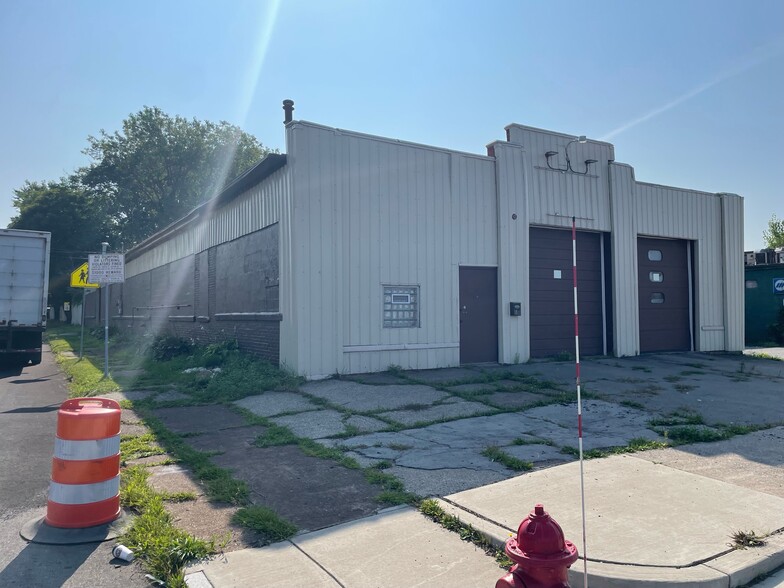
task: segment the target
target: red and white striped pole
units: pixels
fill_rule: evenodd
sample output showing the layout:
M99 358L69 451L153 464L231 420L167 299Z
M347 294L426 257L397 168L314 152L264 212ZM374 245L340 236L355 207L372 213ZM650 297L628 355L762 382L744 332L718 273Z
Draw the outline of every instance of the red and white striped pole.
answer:
M585 490L584 485L582 417L579 338L579 324L578 299L576 243L576 217L572 216L572 245L574 312L575 352L576 380L578 421L578 442L580 473L582 524L582 551L584 566L584 588L588 587L586 540Z

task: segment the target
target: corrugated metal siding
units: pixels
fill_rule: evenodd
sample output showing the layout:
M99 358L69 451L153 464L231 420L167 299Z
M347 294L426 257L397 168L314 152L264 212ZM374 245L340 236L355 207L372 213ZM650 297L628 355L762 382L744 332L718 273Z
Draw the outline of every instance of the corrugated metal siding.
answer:
M497 258L494 165L490 159L348 133L302 123L294 123L288 161L294 175L294 226L305 234L292 242L294 283L298 328L297 371L314 375L385 369L391 363L412 367L458 364L459 335L458 308L458 265L496 265ZM420 285L420 329L382 329L382 284ZM437 349L399 349L403 344L441 346ZM358 352L360 346L373 346L374 351Z
M723 257L725 293L725 351L740 351L744 349L745 345L744 279L745 271L743 260L743 249L744 241L743 228L744 224L743 213L743 200L739 196L728 194L721 194L723 230Z
M613 320L614 349L617 356L637 355L639 351L639 317L637 279L638 271L636 249L637 230L635 208L636 197L633 170L630 166L610 163L609 167L610 177L610 203L612 223L611 244L612 275Z
M194 253L194 245L195 241L194 236L195 228L191 228L178 234L154 248L127 262L125 269L126 279L151 270L155 268L172 262Z
M285 168L285 186L280 195L280 216L279 225L280 241L279 262L280 276L279 307L282 318L280 326L280 363L282 367L296 370L299 362L298 334L298 319L296 311L297 287L294 278L294 244L301 240L304 231L295 231L293 220L293 197L296 186L292 166L298 157L292 155L297 149L296 137L291 124L286 127L287 164Z
M503 363L512 363L516 361L527 361L530 356L530 307L528 303L529 281L529 213L528 200L531 189L530 175L525 172L531 168L528 155L520 146L503 143L494 143L494 150L496 159L498 214L497 213L499 253L499 361ZM509 316L508 308L511 301L523 303L522 316L518 317ZM511 218L513 214L517 214L517 220Z
M607 164L613 157L613 149L609 144L590 141L583 144L575 142L569 144L573 137L512 125L509 129L511 142L521 145L529 155L532 167L532 186L529 202L530 224L571 227L571 216L578 216L578 228L609 232L611 226L610 215ZM545 152L555 151L559 154L550 158L550 166L557 168L566 168L565 150L568 145L572 169L576 172L585 171L585 160L594 159L598 162L591 165L587 174L553 170L549 168Z
M280 218L283 195L289 188L289 177L287 168L283 167L265 180L239 196L223 207L213 212L206 222L192 226L132 260L126 264L126 277L130 277L193 254L232 240L278 222Z

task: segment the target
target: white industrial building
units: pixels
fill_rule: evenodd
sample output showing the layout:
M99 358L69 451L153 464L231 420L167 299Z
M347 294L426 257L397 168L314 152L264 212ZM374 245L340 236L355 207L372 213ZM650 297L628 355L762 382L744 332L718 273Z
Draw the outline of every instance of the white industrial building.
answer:
M211 201L127 253L126 284L113 293L119 325L149 328L159 322L174 333L208 339L238 337L240 345L267 356L310 378L385 370L391 365L417 369L486 362L514 363L574 351L571 224L576 218L581 349L584 355L629 356L651 351L735 351L743 349L743 201L738 195L708 193L635 181L633 167L616 162L612 144L514 124L506 127L506 140L490 143L484 156L337 129L302 121L287 120L285 155L270 155Z

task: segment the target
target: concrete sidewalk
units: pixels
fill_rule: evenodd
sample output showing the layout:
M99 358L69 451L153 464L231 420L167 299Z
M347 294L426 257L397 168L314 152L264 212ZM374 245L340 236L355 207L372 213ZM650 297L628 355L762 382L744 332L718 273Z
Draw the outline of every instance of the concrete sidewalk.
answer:
M457 534L445 530L410 507L396 507L367 518L326 529L297 536L290 540L259 549L247 549L229 553L220 558L190 566L187 571L186 582L190 588L211 588L262 586L266 588L297 586L332 588L350 587L363 588L399 588L409 586L451 587L468 586L492 586L505 572L481 550L461 540Z
M700 476L628 455L585 462L587 509L589 585L593 588L651 586L722 588L738 587L784 564L784 534L770 536L765 547L741 550L730 548L732 532L772 533L784 529L784 498ZM290 585L294 581L311 586L340 586L348 588L426 586L492 586L504 573L489 556L409 508L398 508L358 521L295 537L291 541L264 548L239 551L189 568L188 583L192 588L262 585L268 587ZM441 500L442 508L481 531L497 545L502 545L537 501L542 503L582 552L578 463L570 463L448 496ZM583 586L581 560L570 570L572 586Z
M778 534L768 538L766 547L734 551L730 545L733 532L773 533L784 529L784 499L757 491L675 469L631 456L616 456L585 462L587 532L589 585L593 587L673 586L716 587L740 586L784 564L784 535ZM541 501L562 527L567 537L580 547L582 542L579 488L579 464L573 463L510 479L487 487L470 490L446 497L442 502L445 509L476 527L500 544L515 530L520 521L520 505ZM579 562L571 569L571 583L582 586L582 566Z

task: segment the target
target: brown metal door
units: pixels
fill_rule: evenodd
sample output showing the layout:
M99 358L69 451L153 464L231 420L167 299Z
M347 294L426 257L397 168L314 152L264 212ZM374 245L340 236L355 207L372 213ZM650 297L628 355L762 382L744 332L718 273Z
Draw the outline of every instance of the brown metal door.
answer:
M459 267L460 338L460 360L461 364L470 363L498 362L498 330L497 269L485 267Z
M691 332L688 248L686 241L645 238L639 237L637 242L638 248L638 280L639 300L640 352L673 351L688 351L692 349L691 340Z
M531 357L547 357L566 352L575 353L572 235L570 230L531 228L529 249L530 255L530 293ZM602 288L602 263L601 234L577 231L578 299L580 346L580 355L599 355L604 353L604 322Z

